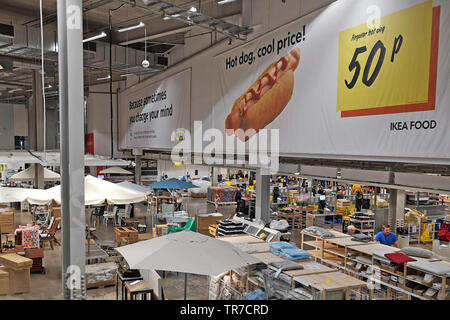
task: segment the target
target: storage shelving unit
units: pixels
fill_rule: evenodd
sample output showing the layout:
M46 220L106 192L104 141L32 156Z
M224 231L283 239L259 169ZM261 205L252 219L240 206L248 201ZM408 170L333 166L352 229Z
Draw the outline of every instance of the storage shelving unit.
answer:
M422 270L416 267L406 263L404 272L405 286L406 288L406 283L409 281L420 285L426 289L433 288L433 283L440 284L441 289L431 296L426 296L424 292L422 295L428 299L435 300L450 300L450 290L449 292L450 284L450 277L446 275L442 275ZM430 282L426 282L422 279L424 274L432 274L435 278ZM435 261L431 263L444 264L450 266L450 263L445 261Z
M373 236L375 231L375 220L374 218L364 217L351 217L349 220L355 227L358 232L361 233L366 234L370 236Z

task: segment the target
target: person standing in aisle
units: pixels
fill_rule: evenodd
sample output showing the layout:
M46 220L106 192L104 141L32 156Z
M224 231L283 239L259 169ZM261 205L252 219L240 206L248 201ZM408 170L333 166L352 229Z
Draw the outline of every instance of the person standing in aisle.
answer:
M237 213L241 212L241 208L242 196L241 190L239 187L236 192L235 198L236 204L237 202L236 213Z
M326 194L323 186L321 184L318 191L319 196L320 195L325 195Z
M177 192L176 203L176 211L181 211L182 209L182 204L183 200L181 194L182 193Z
M353 236L355 234L356 230L355 226L353 225L349 225L347 228L347 234L351 236Z
M278 203L278 198L280 194L279 192L280 192L279 188L278 186L274 186L273 191L273 197L272 202L274 203Z
M383 225L382 231L378 232L375 238L375 241L381 244L387 245L388 246L392 246L394 243L397 248L401 248L397 237L394 233L390 231L390 225Z
M356 211L359 212L361 211L363 202L363 196L361 192L359 191L358 190L355 197L355 201Z

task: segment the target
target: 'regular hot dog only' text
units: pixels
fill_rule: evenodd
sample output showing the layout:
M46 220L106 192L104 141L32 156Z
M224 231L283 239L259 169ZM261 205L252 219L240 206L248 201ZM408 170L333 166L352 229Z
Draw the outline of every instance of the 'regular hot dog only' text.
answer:
M300 61L300 49L296 48L283 57L277 62L269 66L266 70L244 94L236 100L230 113L225 122L225 127L228 135L235 134L240 140L245 141L275 120L280 115L291 99L294 86L294 72L298 66Z

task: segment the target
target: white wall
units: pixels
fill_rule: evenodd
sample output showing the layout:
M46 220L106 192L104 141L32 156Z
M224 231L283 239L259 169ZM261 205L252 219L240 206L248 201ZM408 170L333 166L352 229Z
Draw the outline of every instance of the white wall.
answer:
M59 150L59 110L58 103L59 105L58 99L51 99L46 102L46 146L47 150Z
M18 105L14 105L14 136L28 136L28 111L25 105L21 105L17 104Z
M158 160L158 176L166 175L170 178L180 178L187 175L188 172L192 178L201 178L206 176L209 177L210 175L209 167L205 166L193 165L186 165L183 167L175 167L171 161L167 160ZM198 170L198 175L195 175L195 170Z
M94 133L94 153L97 155L111 156L110 136L111 132L110 127L110 105L109 84L100 84L102 85L91 86L89 89L89 95L87 101L87 117L88 121L87 128L87 133ZM118 151L117 136L117 95L113 94L113 130L114 152L114 156L122 156L123 152ZM120 87L120 83L113 83L113 93L115 93L118 87ZM105 92L103 93L94 93L96 92Z
M7 150L14 149L14 106L11 104L0 104L0 110L1 114L0 119L0 149Z

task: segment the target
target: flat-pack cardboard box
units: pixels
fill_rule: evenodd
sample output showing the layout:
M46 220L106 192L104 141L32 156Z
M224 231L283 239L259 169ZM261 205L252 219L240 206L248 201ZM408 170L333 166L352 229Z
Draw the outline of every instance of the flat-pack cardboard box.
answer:
M29 293L31 288L30 269L30 268L15 270L10 268L6 268L9 274L9 293L10 295L23 293Z
M306 227L309 227L314 226L315 218L315 216L313 214L309 213L307 213L306 218Z
M9 272L4 267L0 267L0 295L8 295L9 293Z
M163 224L161 225L156 225L156 230L157 236L162 236L167 234L169 229L169 226L167 224Z

